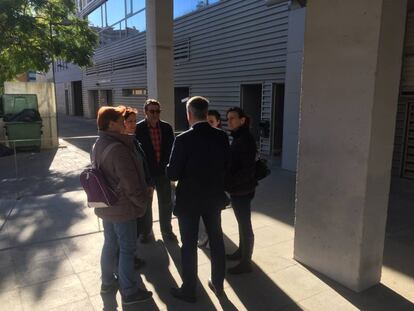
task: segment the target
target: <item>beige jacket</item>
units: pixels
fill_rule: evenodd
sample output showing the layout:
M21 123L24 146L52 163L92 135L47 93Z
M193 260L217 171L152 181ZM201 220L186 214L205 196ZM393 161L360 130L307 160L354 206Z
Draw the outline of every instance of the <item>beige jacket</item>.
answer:
M150 198L147 191L147 185L144 172L143 161L141 155L137 152L133 142L135 136L131 135L124 135L105 131L101 131L91 153L91 161L98 164L111 188L117 192L119 196L118 202L113 206L105 208L95 208L95 214L102 219L114 222L123 222L135 219L143 216L146 210L147 203ZM111 149L102 163L100 157L105 147L114 142L118 143Z

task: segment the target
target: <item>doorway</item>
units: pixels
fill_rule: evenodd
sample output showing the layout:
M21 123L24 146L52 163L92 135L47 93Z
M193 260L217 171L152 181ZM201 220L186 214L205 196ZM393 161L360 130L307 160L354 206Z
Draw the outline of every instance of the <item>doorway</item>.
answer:
M272 156L280 157L282 153L283 138L284 106L285 84L280 83L274 83L272 86L272 97L273 117L272 146Z
M97 113L100 107L99 100L99 95L98 90L90 90L88 91L89 101L90 105L89 105L91 113L91 117L97 118Z
M75 116L83 116L83 109L82 90L82 81L74 81L72 83L73 97L72 95L73 101L73 112Z
M64 92L65 107L65 111L66 115L69 115L70 111L69 110L69 93L67 89L65 89Z
M240 94L241 101L241 107L250 118L252 123L250 124L251 130L256 142L259 142L260 138L260 130L259 126L261 118L262 93L262 92L262 84L241 84L241 96Z
M186 114L186 105L184 101L183 103L183 99L185 99L189 97L189 88L187 87L175 87L174 90L174 94L175 116L175 131L186 131L189 127Z
M104 106L113 106L113 101L112 90L100 90L101 99L103 107Z

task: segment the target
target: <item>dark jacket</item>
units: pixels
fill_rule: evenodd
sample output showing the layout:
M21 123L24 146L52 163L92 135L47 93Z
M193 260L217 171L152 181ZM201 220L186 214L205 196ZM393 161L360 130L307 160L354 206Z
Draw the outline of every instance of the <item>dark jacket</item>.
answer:
M161 154L160 163L157 163L154 149L152 143L147 120L145 119L137 123L136 132L136 137L141 144L143 150L144 150L149 168L150 172L152 176L161 176L165 175L165 168L168 163L172 147L174 140L174 135L172 127L167 123L160 120L159 123L161 135Z
M140 143L135 137L134 139L134 144L136 148L137 151L141 157L143 161L144 173L146 182L148 186L154 187L155 184L150 172L146 156L141 144Z
M228 139L226 133L222 130L213 128L206 122L201 122L194 125L192 128L176 137L171 156L167 169L167 174L170 179L174 181L178 180L178 184L176 190L176 204L174 210L174 214L178 216L187 213L201 214L223 208L226 202L226 197L224 191L224 185L225 173L228 168L230 155Z
M145 177L142 157L138 153L135 148L134 141L134 136L107 132L100 132L99 137L94 145L91 157L92 162L97 163L100 169L104 175L110 187L118 193L119 199L115 205L107 208L95 208L95 214L102 219L114 222L122 222L135 219L144 215L149 199ZM114 142L118 143L111 149L102 163L100 158L106 146Z
M243 195L253 193L257 184L255 176L256 145L255 139L250 132L248 126L242 126L231 133L233 140L230 147L231 153L231 163L230 168L226 177L226 190L232 195Z

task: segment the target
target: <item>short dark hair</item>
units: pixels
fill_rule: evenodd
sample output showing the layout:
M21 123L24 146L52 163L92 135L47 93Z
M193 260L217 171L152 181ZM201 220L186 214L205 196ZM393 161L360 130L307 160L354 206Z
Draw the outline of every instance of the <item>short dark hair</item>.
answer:
M110 120L111 121L116 122L121 116L122 118L126 108L123 106L114 107L108 106L103 106L99 108L97 115L97 124L98 130L102 131L106 131L109 127Z
M130 106L126 107L124 112L123 115L123 116L125 120L128 119L129 116L133 114L136 115L138 115L138 110L136 108L128 107Z
M245 124L246 126L250 126L250 117L246 114L242 108L238 107L232 107L227 110L226 117L231 112L235 112L237 113L239 118L245 118Z
M186 106L187 110L190 110L195 119L201 120L206 119L208 110L209 101L205 98L201 96L193 96L187 101Z
M208 113L206 113L210 116L214 116L215 117L217 121L221 121L221 117L220 113L216 110L208 110Z
M148 110L148 106L151 105L158 105L159 109L161 107L160 102L155 99L150 99L152 98L148 99L147 99L144 105L144 110L146 111Z

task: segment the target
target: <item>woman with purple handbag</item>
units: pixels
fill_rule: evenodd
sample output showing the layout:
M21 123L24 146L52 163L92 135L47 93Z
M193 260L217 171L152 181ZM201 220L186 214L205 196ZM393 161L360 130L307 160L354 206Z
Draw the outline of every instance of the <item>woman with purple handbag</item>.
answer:
M144 171L143 162L135 152L134 137L124 134L125 130L124 117L125 107L114 107L102 106L98 112L97 121L99 136L92 149L92 162L99 165L99 169L105 178L108 184L118 195L118 199L114 204L104 208L95 208L95 214L103 220L104 236L104 243L101 258L101 267L102 277L101 294L116 292L119 288L123 304L128 305L151 299L152 292L139 288L136 275L134 271L134 256L136 249L136 240L137 232L136 219L144 214L150 197L147 188ZM103 159L104 150L112 143L113 146ZM117 278L114 276L117 271Z

